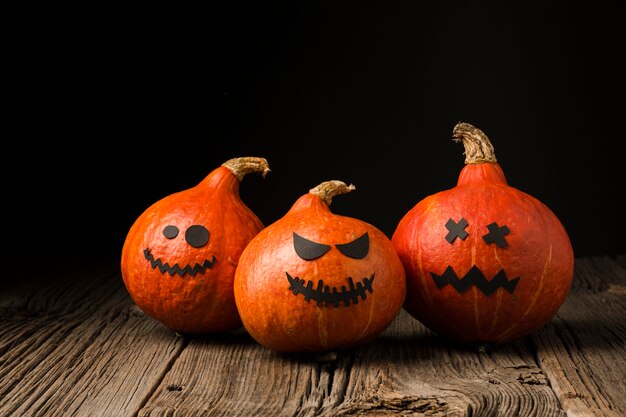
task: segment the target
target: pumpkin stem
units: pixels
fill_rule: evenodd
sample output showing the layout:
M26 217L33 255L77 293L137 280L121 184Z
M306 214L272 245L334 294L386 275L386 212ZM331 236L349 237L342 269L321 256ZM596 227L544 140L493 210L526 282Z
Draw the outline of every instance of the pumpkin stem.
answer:
M468 123L460 122L454 127L452 139L456 142L461 142L462 140L465 150L465 164L478 164L488 162L496 162L496 159L493 146L487 136L479 129Z
M347 185L343 182L338 180L330 180L332 181L327 181L320 184L314 188L310 189L309 193L318 197L322 199L328 205L330 205L334 196L347 193L357 189L353 184Z
M265 158L255 157L239 157L228 160L221 165L230 170L236 177L239 181L243 180L244 176L250 173L261 173L262 177L264 178L270 170L267 160Z

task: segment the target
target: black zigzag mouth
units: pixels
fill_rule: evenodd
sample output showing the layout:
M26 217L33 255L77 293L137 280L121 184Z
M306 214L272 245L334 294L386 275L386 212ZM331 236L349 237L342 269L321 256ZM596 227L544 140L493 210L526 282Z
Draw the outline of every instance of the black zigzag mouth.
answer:
M313 281L308 281L296 277L292 277L289 273L285 273L290 284L289 289L295 295L302 294L307 302L314 300L318 306L327 306L332 305L337 308L342 303L347 307L353 304L358 304L359 298L364 301L367 299L367 292L373 293L372 285L376 274L372 274L369 278L364 278L362 281L355 284L352 277L348 277L348 289L344 284L339 291L335 286L331 290L329 286L324 284L323 280L318 280L315 290Z
M150 263L153 269L158 268L162 274L168 273L172 276L177 274L182 277L186 274L193 276L199 273L204 273L207 269L211 269L216 260L214 255L211 260L206 260L201 264L197 263L193 266L189 265L182 267L177 263L172 266L168 263L164 263L160 258L156 259L154 257L150 252L149 248L144 249L144 256Z
M463 277L459 278L452 267L448 266L442 275L438 275L432 272L431 275L438 289L442 289L448 284L455 288L461 294L465 292L470 288L474 286L488 296L494 293L497 289L502 288L512 294L516 287L520 278L508 279L503 269L500 269L496 275L491 280L487 280L479 268L474 265Z

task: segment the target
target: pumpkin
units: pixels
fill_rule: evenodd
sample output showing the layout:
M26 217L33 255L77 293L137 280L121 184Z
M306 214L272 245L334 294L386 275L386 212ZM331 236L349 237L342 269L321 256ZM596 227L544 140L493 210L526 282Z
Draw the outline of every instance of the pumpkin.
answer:
M344 349L366 343L381 334L401 311L406 291L404 268L388 237L376 227L359 219L332 213L329 207L334 196L350 192L356 188L341 181L326 181L299 198L284 216L254 237L241 255L234 282L235 301L244 326L250 335L263 346L280 352L320 352L336 349Z
M265 176L270 169L265 158L242 157L229 160L213 171L194 187L171 194L152 204L135 221L128 232L122 248L121 271L124 283L131 297L141 310L171 329L180 333L198 333L221 332L241 328L242 324L237 311L232 288L237 262L245 246L264 226L258 217L240 200L239 189L240 182L247 173L257 172Z
M453 140L464 144L466 159L455 187L424 197L401 218L391 240L405 267L407 278L407 297L404 307L411 315L436 333L456 341L502 343L518 339L533 332L552 319L565 299L573 280L574 254L567 232L555 214L544 204L527 193L508 185L502 169L496 159L493 146L485 133L470 124L461 122L453 128Z

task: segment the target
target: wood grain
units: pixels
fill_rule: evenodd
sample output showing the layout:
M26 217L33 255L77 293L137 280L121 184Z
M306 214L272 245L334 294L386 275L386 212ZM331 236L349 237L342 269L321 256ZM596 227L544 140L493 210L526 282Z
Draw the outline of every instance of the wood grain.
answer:
M140 416L199 416L264 415L289 416L416 415L423 413L452 416L563 416L557 398L548 385L532 354L523 342L493 349L482 346L455 346L432 335L419 323L403 312L379 340L355 350L315 355L288 355L275 353L259 346L243 332L237 335L191 340L152 397L141 411Z
M626 416L626 270L623 263L607 257L576 259L574 284L567 300L558 313L557 318L531 337L536 347L538 359L564 409L572 416Z
M131 416L136 414L184 346L184 342L138 311L123 289L116 269L99 267L94 270L81 269L77 275L70 269L66 275L50 276L48 280L34 279L37 285L28 285L0 293L0 304L3 308L0 324L0 416L43 416L48 417L91 416Z
M357 415L362 412L374 415L425 413L437 415L470 416L501 416L522 415L563 416L556 397L547 384L546 378L536 364L534 358L523 342L497 347L478 345L459 345L448 342L432 334L404 312L385 335L371 345L360 349L354 356L352 364L346 370L349 376L342 403L327 407L323 415Z
M626 256L576 259L574 286L556 318L527 339L501 346L455 344L438 337L403 311L380 338L356 349L318 354L278 354L259 345L243 330L220 335L194 336L177 335L137 309L125 290L116 263L75 262L53 273L25 274L13 285L0 284L0 417L45 416L135 417L140 416L493 416L625 416L626 368Z

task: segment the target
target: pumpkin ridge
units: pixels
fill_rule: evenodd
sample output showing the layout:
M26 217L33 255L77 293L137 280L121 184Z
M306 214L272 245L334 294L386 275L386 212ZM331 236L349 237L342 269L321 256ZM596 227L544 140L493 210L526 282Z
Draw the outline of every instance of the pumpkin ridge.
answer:
M552 244L549 245L549 250L539 282L538 288L536 290L526 310L520 320L521 321L528 315L533 308L536 303L543 288L545 280L545 276L549 265L551 263L552 255ZM513 330L515 329L515 325L513 325L496 337L499 338L503 338Z

